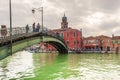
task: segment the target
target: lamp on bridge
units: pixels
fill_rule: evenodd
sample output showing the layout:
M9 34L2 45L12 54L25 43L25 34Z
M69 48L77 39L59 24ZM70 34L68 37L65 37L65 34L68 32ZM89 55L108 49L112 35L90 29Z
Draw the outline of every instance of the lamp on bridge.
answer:
M33 8L32 11L33 15L34 14L36 10L41 12L41 18L42 16L41 20L42 30L43 33L43 7L39 7L41 8Z
M10 20L10 53L12 56L12 11L11 4L11 0L9 0L9 8Z

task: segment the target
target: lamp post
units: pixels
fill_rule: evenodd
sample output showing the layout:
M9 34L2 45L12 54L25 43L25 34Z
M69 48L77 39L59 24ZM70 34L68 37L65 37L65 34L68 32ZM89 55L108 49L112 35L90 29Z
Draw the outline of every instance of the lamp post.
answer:
M42 32L43 34L43 7L39 7L41 8L34 8L32 9L32 13L35 13L35 10L37 10L41 12L41 20ZM41 42L43 42L43 36L41 36L42 40ZM42 48L42 52L43 54L43 50Z
M43 33L43 7L39 7L41 8L34 8L32 9L32 13L35 13L35 10L37 10L41 12L41 19L42 31Z
M9 9L10 21L10 53L12 56L12 13L11 4L11 0L9 0Z

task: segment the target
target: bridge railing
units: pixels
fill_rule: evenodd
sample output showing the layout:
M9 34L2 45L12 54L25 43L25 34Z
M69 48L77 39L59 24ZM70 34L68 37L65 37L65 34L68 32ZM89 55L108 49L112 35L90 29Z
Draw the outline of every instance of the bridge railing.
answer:
M27 31L26 32L26 27L16 27L12 28L12 39L24 36L30 34L32 34L33 32L33 34L39 31L40 32L41 32L41 28L38 30L34 32L33 31L33 27L31 26L29 26L29 30ZM10 40L10 28L5 28L7 29L0 29L0 43L3 42L7 42L5 41Z
M33 35L34 34L42 31L41 27L38 32L38 30L37 29L34 33L33 28L32 26L29 26L29 30L27 31L26 32L26 27L16 27L12 28L12 39L18 38L24 36L29 35ZM46 28L44 28L42 33L48 35L52 37L54 37L60 40L64 43L66 42L64 40L63 37L60 36L59 33L56 33L51 30L49 30ZM0 43L4 42L8 42L6 41L10 40L10 28L7 28L6 30L7 32L8 33L4 35L1 31L2 31L0 28ZM37 31L37 32L36 33L36 31Z
M32 25L31 27L30 25L28 32L26 32L26 28L24 27L16 27L12 28L12 35L17 35L25 33L33 33ZM3 37L11 36L10 35L10 28L6 28L6 30L7 34L4 34L5 30L3 33L2 30L1 28L0 30L0 38ZM41 30L40 29L40 31L41 31Z
M42 30L41 26L38 30L36 26L35 28L35 31L33 29L33 26L29 26L29 30L27 31L26 27L13 27L12 30L12 35L17 35L25 33L33 33L33 31L35 32L41 32ZM0 27L0 38L3 37L11 36L10 35L10 28L1 29ZM47 28L43 27L43 31L46 32L46 28L48 30ZM7 32L7 34L4 34L4 32ZM4 31L3 32L3 30L4 30Z

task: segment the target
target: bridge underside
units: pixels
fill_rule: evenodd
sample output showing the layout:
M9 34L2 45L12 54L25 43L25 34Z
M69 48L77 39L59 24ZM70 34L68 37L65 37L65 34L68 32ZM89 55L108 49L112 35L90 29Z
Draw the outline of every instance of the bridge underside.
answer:
M55 47L59 53L65 54L69 52L68 51L65 47L64 49L64 46L57 42L51 41L49 41L44 43L47 43Z

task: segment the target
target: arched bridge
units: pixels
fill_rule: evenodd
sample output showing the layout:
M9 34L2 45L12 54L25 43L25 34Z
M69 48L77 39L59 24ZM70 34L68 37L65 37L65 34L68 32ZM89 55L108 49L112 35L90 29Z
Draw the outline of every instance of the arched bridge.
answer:
M63 54L68 53L68 49L64 41L64 40L57 36L49 35L45 33L41 32L33 32L35 33L31 33L27 34L29 33L25 33L18 35L13 35L12 38L12 44L13 42L12 47L12 53L14 53L18 51L22 50L27 47L31 46L35 44L39 44L41 42L47 43L53 46L57 49L59 53ZM10 51L10 40L9 35L7 38L3 40L4 39L0 39L0 60L10 55L11 54Z

